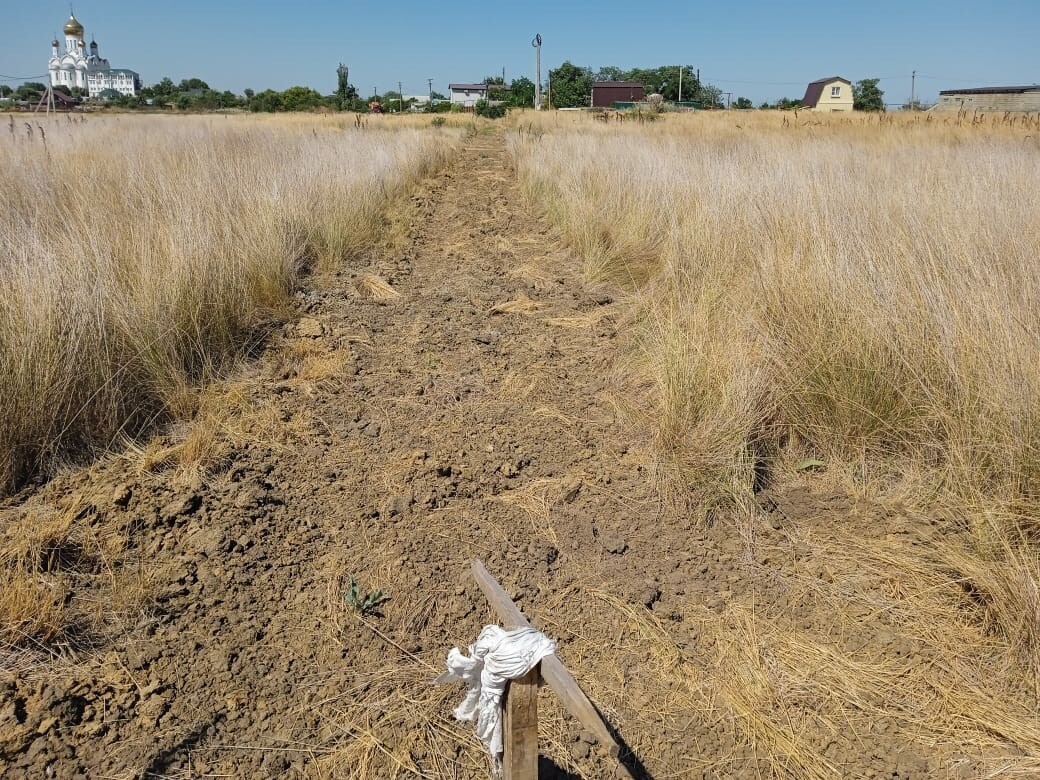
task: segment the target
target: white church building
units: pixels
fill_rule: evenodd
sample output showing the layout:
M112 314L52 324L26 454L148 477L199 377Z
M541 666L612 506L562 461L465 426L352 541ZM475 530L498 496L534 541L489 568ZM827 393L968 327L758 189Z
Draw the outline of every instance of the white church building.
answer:
M70 89L79 88L85 91L90 98L105 97L104 93L110 90L123 95L134 96L141 88L141 81L137 72L127 69L111 68L108 60L100 57L96 41L92 40L88 55L84 39L84 27L74 16L70 16L64 26L65 52L60 52L58 39L52 40L52 55L49 62L49 74L52 87L63 86Z

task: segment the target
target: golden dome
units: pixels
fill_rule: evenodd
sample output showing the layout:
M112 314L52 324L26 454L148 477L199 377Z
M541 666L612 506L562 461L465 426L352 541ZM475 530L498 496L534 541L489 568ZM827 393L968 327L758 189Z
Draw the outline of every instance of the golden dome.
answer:
M84 28L72 14L70 16L64 27L64 31L66 35L82 36L84 32Z

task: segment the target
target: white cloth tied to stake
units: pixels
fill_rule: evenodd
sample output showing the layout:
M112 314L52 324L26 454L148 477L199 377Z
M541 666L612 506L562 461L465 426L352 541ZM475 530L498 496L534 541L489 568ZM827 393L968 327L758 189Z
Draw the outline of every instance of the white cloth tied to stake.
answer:
M519 678L526 674L546 656L555 653L556 643L534 628L526 627L506 630L496 625L488 625L483 628L474 644L470 645L468 657L457 646L449 652L447 658L447 671L436 679L438 683L459 681L468 684L468 690L463 700L453 713L458 720L475 722L477 735L491 753L497 771L503 751L502 714L502 699L508 680Z

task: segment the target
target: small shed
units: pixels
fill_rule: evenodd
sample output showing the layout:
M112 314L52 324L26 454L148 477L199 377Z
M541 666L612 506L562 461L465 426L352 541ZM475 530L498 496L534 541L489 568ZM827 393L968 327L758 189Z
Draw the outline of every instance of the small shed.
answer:
M802 106L811 110L825 112L852 112L854 105L852 83L845 78L834 76L816 80L809 83L802 101Z
M616 103L631 103L645 100L645 89L643 83L632 81L608 81L604 82L593 82L591 88L591 107L610 108Z
M1040 85L1035 84L1028 86L1006 86L945 90L939 92L939 101L934 108L938 110L962 110L1033 112L1040 112Z

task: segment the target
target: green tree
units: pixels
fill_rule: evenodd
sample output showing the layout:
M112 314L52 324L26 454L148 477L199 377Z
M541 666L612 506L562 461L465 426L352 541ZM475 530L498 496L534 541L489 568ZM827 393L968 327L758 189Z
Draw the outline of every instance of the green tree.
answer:
M309 110L324 103L321 95L311 88L300 86L294 86L284 91L281 95L281 100L284 110L291 111L298 111Z
M643 84L647 94L657 93L662 95L665 100L674 101L679 100L679 85L680 65L669 65L652 68L635 68L621 74L621 80L637 81ZM704 99L700 94L701 86L693 67L687 65L682 67L682 95L684 99Z
M170 96L176 91L176 87L169 77L165 77L158 83L151 87L155 97L160 98L164 98Z
M435 97L436 103L428 103L423 110L427 113L450 113L453 108L453 104L449 102L446 98L436 98L436 92Z
M883 92L878 86L880 79L874 78L860 80L853 86L854 109L864 111L885 111L883 96Z
M484 79L482 83L486 84L488 89L487 98L490 101L503 102L508 102L510 98L510 90L506 85L502 76L489 76Z
M284 110L281 95L273 90L266 90L253 96L248 102L248 107L250 111L257 112L274 112Z
M739 109L749 109L753 108L753 104L751 100L747 98L742 96L737 98L733 105L734 108Z
M15 91L9 86L5 84L0 84L0 97L5 98L10 97Z
M46 84L35 82L27 82L18 87L15 93L16 100L39 100L46 90Z
M534 105L535 89L535 83L526 77L520 77L513 80L510 89L508 101L511 106L518 107L531 107Z
M404 105L402 95L398 91L390 90L379 96L377 95L374 99L378 101L386 112L397 112L403 109Z
M243 94L247 101L253 98L255 94L254 90L250 88L246 88L243 93Z
M341 110L346 110L352 107L353 104L358 101L359 97L357 90L349 81L349 69L341 62L337 69L337 89L334 98L336 107Z
M592 73L590 69L577 66L566 60L559 68L550 71L549 76L551 88L552 105L557 108L570 107L585 107L589 105L591 93Z
M209 85L204 81L197 78L183 79L177 86L176 91L179 92L186 92L194 90L209 90Z
M628 79L628 74L622 69L616 66L602 66L596 72L593 79L598 82L611 81L623 81Z
M447 96L443 94L436 91L432 91L430 95L431 99L436 100L447 100Z
M721 89L709 84L700 85L697 93L698 99L702 102L704 106L714 107L722 105L721 97L722 93Z
M498 105L492 106L489 101L482 99L476 102L474 110L476 115L491 119L496 119L506 116L507 110L504 106Z

